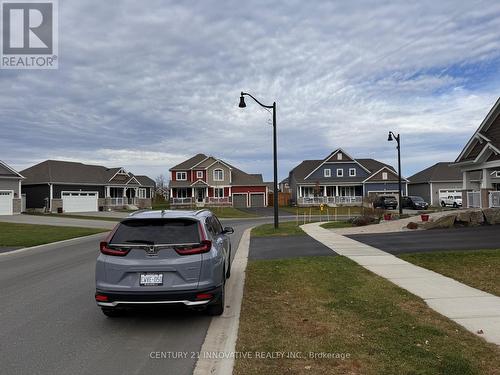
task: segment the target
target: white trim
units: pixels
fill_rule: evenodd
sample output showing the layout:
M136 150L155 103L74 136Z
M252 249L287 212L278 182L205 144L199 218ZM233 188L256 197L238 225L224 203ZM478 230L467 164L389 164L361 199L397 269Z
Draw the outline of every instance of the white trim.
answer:
M190 187L192 187L198 183L200 182L207 186L209 186L208 183L200 179L197 180L191 184L190 183Z
M344 177L344 172L343 168L337 168L336 171L336 177ZM339 175L339 171L341 172Z
M0 161L0 165L4 166L5 168L9 170L15 174L20 178L25 179L25 177L23 176L18 172L1 160Z
M224 192L224 187L215 187L211 188L213 189L213 197L216 198L223 198L225 197ZM215 191L218 190L222 190L222 196L216 196Z
M500 154L500 150L491 144L489 143L487 143L483 149L481 151L473 162L476 163L480 162L480 160L483 155L486 151L487 149L491 149L489 150L492 151L497 155ZM490 156L489 154L488 156Z
M349 168L349 177L356 177L356 168ZM351 175L351 171L354 171L353 175L352 173Z
M324 171L324 177L328 177L327 178L331 177L331 169L327 168L325 168ZM326 172L328 171L328 176Z
M432 206L434 203L433 191L433 187L432 182L429 182L430 196L430 203L428 203Z
M196 178L199 179L203 179L203 174L204 174L203 170L198 170L194 171L196 172ZM201 176L199 175L200 173L201 175Z
M207 169L209 168L215 164L217 163L221 163L222 164L231 170L233 169L227 164L221 160L216 158L214 158L215 160L216 161L203 169L209 170Z
M109 182L118 174L122 174L126 175L130 177L129 173L127 173L123 167L118 168L120 169L107 181Z
M138 183L137 184L141 185L139 181L137 180L135 176L134 176L124 185L128 185L132 180L134 180Z
M384 170L385 168L388 172L389 171L394 175L396 176L396 181L398 181L398 173L386 166L383 167L374 173L372 174L364 180L361 182L365 183L369 183L368 181L380 172ZM406 178L402 176L401 179L403 183L403 181L407 183L410 182ZM373 182L375 183L383 181L385 182L389 181L393 181L395 180L391 180L387 179L389 180L382 180Z
M204 162L212 156L206 156L205 159L204 159L201 161L197 163L188 169L192 170L193 169Z
M177 171L175 172L176 174L176 179L174 180L179 181L187 181L187 171ZM180 174L185 174L185 178L183 179L178 177L179 175Z

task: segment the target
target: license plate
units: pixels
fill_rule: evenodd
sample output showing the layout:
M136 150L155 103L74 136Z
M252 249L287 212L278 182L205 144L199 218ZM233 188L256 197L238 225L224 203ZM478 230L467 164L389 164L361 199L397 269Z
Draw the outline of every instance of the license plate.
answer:
M140 285L143 286L154 286L163 285L163 274L145 273L147 274L140 274Z

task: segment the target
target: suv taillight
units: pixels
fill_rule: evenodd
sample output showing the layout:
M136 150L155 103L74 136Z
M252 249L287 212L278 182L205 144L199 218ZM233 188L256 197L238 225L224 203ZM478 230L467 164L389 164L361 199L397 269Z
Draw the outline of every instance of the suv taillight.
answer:
M102 241L104 242L100 242L100 252L106 255L119 256L123 256L127 255L130 250L130 249L117 248L109 246L108 242Z
M205 253L210 251L212 243L208 240L202 240L201 243L193 245L185 246L178 246L174 247L175 251L180 255L189 255Z

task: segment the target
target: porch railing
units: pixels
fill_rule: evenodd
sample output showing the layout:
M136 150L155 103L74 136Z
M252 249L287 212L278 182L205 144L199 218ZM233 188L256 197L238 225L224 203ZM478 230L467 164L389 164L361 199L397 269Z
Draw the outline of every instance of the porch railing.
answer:
M186 197L188 198L172 198L170 199L170 203L174 205L178 204L179 205L184 205L191 204L193 203L193 199L190 197Z
M364 197L360 196L322 196L320 197L300 197L296 200L298 205L306 205L310 206L324 204L361 204Z
M491 191L489 194L489 206L492 207L500 207L500 191Z
M467 192L467 207L470 208L480 208L481 206L481 195L479 191L470 191L472 192Z
M211 205L228 205L232 204L232 202L231 197L215 198L217 197L209 197L205 198L205 203Z
M116 197L112 198L107 198L107 204L110 206L124 206L129 204L132 205L136 205L138 202L138 198L117 197Z

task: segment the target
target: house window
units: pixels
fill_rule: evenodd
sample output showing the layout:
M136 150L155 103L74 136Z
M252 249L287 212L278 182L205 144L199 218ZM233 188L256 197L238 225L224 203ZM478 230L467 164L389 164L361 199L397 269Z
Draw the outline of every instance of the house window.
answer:
M354 168L350 168L349 171L349 176L353 177L356 176L356 169Z
M203 177L203 171L197 171L196 174L197 179L202 179Z
M181 181L186 181L187 179L187 172L176 172L176 180Z
M331 177L331 169L324 169L324 177Z
M143 199L146 198L146 189L142 188L141 187L138 191L138 197Z
M214 188L214 197L217 198L223 198L224 196L224 189L222 188Z
M215 169L213 172L213 180L216 181L223 181L224 179L224 171L221 169Z
M337 172L337 177L343 177L343 169L337 169L336 174Z
M337 155L337 160L342 160L343 158L342 152L341 154L340 151Z
M383 180L387 180L388 178L388 173L387 172L383 172L382 174L382 178Z

